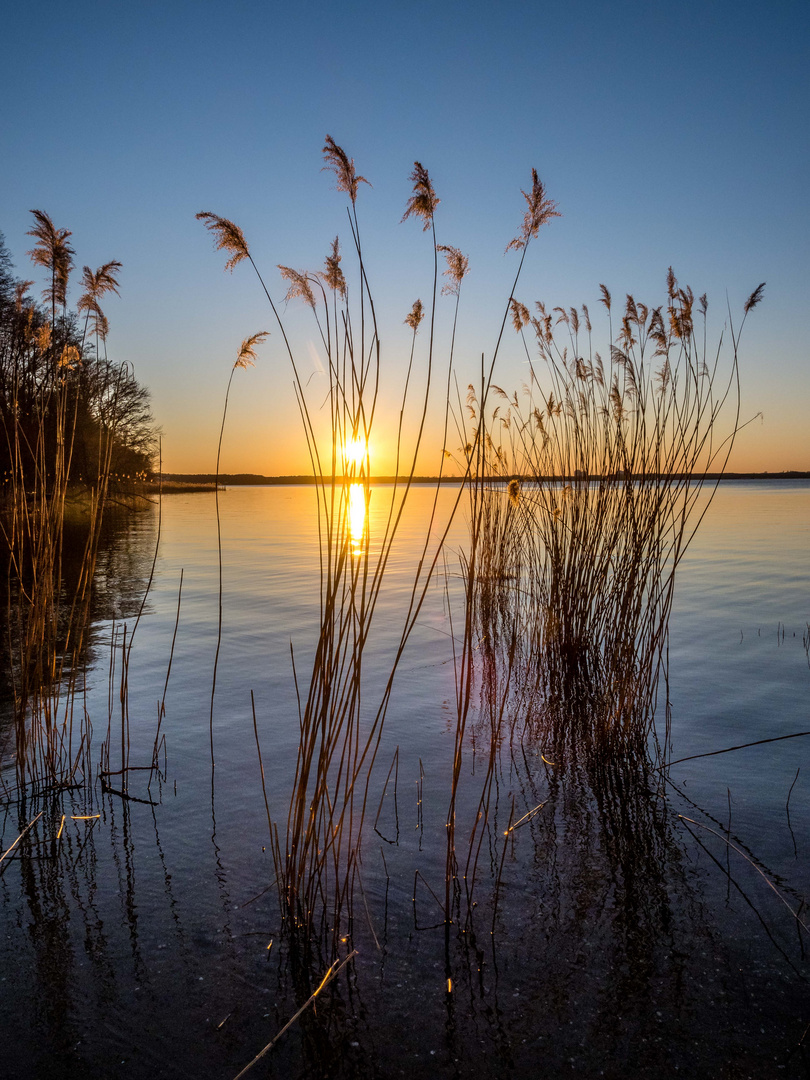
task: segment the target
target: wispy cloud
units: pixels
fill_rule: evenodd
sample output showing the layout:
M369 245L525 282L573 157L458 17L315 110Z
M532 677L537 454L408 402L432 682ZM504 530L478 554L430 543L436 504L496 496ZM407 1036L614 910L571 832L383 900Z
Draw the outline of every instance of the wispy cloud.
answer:
M313 340L307 340L307 348L315 370L319 374L325 374L325 367Z

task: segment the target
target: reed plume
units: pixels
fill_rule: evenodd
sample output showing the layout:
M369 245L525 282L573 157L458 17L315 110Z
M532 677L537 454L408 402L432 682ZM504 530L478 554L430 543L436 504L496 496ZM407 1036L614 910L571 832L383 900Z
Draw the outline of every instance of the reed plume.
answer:
M411 311L406 317L404 321L415 332L418 328L424 316L424 309L421 300L417 299L414 303Z
M420 162L416 161L410 179L414 186L414 192L406 204L406 209L401 221L404 221L413 215L422 219L423 223L423 231L427 231L431 226L436 208L440 201L435 192L427 170L422 166Z
M55 320L56 307L66 308L68 279L73 266L74 249L67 240L72 234L68 229L57 229L48 214L39 210L31 210L36 222L34 227L26 233L37 241L34 248L28 253L33 263L49 271L51 275L51 282L43 293L43 297L52 310L52 321Z
M279 269L283 278L290 282L285 298L285 302L300 297L310 308L315 309L316 305L315 297L310 283L309 276L306 272L298 271L279 264Z
M337 145L332 137L327 134L325 138L325 145L322 151L326 164L322 169L334 172L337 182L336 187L338 191L347 192L354 207L356 203L359 183L364 183L371 186L369 181L364 177L357 174L354 164L354 159L350 159L343 149Z
M461 282L469 271L469 259L457 248L447 245L437 245L437 251L442 252L445 256L447 267L442 276L447 276L450 280L442 288L442 294L447 295L458 296Z
M104 330L98 335L106 337L107 323L99 302L106 293L112 292L120 296L118 274L123 265L117 260L111 260L94 271L85 265L82 274L82 281L83 291L76 305L77 312L85 312L85 334L86 336L89 318L94 317L97 332Z
M201 212L196 215L197 220L201 220L214 237L215 245L215 250L222 250L231 255L225 264L225 270L231 273L242 260L250 257L249 249L241 229L231 221L210 212Z
M540 228L544 225L549 223L552 218L561 216L556 208L557 204L547 197L544 185L538 176L537 171L533 167L532 172L532 183L530 192L522 191L527 207L519 234L507 245L506 250L514 249L521 250L525 248L532 237L537 237Z
M336 293L341 299L345 299L347 286L345 277L340 266L341 258L339 244L339 238L335 236L330 254L325 259L325 270L320 274L328 287Z

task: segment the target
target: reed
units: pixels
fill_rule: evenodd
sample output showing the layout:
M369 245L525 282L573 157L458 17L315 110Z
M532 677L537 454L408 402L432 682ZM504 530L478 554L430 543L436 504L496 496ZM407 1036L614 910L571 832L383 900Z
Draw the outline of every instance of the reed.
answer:
M34 210L32 262L48 272L44 311L27 294L32 282L3 280L0 298L0 416L3 436L0 453L5 475L0 516L6 570L7 648L12 681L18 785L49 786L91 781L90 724L75 699L86 651L93 578L101 529L115 467L141 468L148 463L151 436L145 392L136 384L128 366L111 364L99 351L105 347L108 323L99 303L106 293L117 292L120 263L112 260L94 272L84 266L82 292L74 314L67 309L67 294L74 253L68 230L56 228L47 214ZM75 536L81 536L78 570L69 578L66 563L76 563Z
M668 630L676 570L707 509L726 464L740 427L738 348L744 320L762 298L762 284L747 299L738 330L729 311L727 352L722 335L710 352L706 324L708 301L679 286L670 269L666 303L652 310L628 295L616 338L612 333L610 292L600 287L610 332L607 362L594 349L589 309L554 309L557 325L540 302L535 317L512 294L507 305L513 328L522 338L529 366L529 382L509 397L482 362L479 380L455 406L456 428L469 467L469 537L460 562L464 591L462 647L455 653L457 714L455 754L447 829L445 919L471 934L481 852L486 843L493 884L493 932L507 847L515 842L512 814L504 835L493 829L493 799L505 746L523 756L538 749L547 768L580 775L601 816L628 799L630 791L661 791L660 765L669 744L669 705L666 691L663 733L655 722L660 678L666 687ZM458 835L455 814L461 779L461 761L469 739L484 752L475 812ZM525 332L534 330L536 353L531 354Z
M226 391L222 421L217 449L216 470L214 486L216 511L218 551L218 609L217 642L213 667L209 725L211 762L213 768L215 764L213 730L216 683L222 633L222 589L223 585L222 570L222 557L221 526L219 500L219 479L221 451L231 386L235 372L239 369L246 369L251 366L255 366L256 355L255 348L269 336L267 332L261 331L244 339L230 373Z
M721 334L716 347L708 347L707 299L680 287L670 269L665 303L654 309L628 296L614 337L611 293L601 285L601 300L609 318L610 340L605 359L592 347L593 331L588 308L556 308L550 315L541 302L534 317L516 300L512 306L513 323L526 348L530 379L521 396L492 387L500 402L488 421L495 435L485 437L488 507L475 598L476 627L485 640L521 641L520 683L549 702L591 700L593 709L573 709L568 738L582 738L572 719L577 715L596 732L602 752L637 754L655 734L652 722L677 568L706 510L725 466L740 426L738 347L744 319L762 298L762 285L747 299L738 331L729 312L728 351ZM536 354L530 353L525 334L533 330ZM482 408L472 392L472 411Z
M438 504L434 503L401 632L384 686L368 708L364 657L382 584L413 477L435 374L435 336L440 253L444 254L455 304L445 390L445 445L452 420L461 441L462 485L468 499L469 540L462 555L463 628L454 657L456 684L455 743L446 831L445 925L460 917L462 894L470 911L503 740L544 740L554 754L649 763L661 750L653 719L672 603L675 570L700 522L699 498L711 472L722 473L740 426L737 351L740 333L730 320L730 364L723 368L723 339L709 352L706 299L680 287L670 270L666 303L654 309L628 296L614 336L611 293L600 289L610 328L606 360L595 350L588 308L529 311L515 296L528 247L558 212L534 171L521 229L507 248L521 253L494 350L482 359L478 384L451 408L453 357L461 282L469 267L460 250L436 242L435 215L439 202L427 170L416 161L403 220L416 217L433 239L431 303L415 302L405 320L412 335L398 422L396 481L381 538L371 545L367 523L371 473L368 448L377 412L382 356L375 306L364 259L357 202L364 179L343 149L327 136L324 165L346 195L355 271L347 278L337 237L319 274L279 264L287 301L302 300L311 311L327 363L329 426L324 436L315 421L293 342L239 226L208 211L198 215L227 256L227 271L248 260L270 305L288 359L314 477L320 545L320 628L308 681L300 683L292 653L301 740L285 823L270 821L282 916L303 943L325 935L335 956L346 912L352 912L369 788L397 669L450 524L442 521L431 544ZM480 688L486 763L474 822L458 847L456 809L476 684ZM510 321L525 345L531 382L511 397L493 382L498 355ZM422 396L409 402L418 336L426 320L426 374ZM414 447L403 446L404 417L410 405L419 423ZM761 285L745 303L743 320L762 297ZM353 524L352 500L359 500L364 525ZM529 351L526 330L534 331L536 356Z
M388 660L388 673L368 707L364 659L380 594L414 476L438 361L435 344L440 252L446 258L444 291L456 299L449 355L445 359L445 445L451 415L449 402L460 285L468 270L467 258L456 248L436 243L435 212L440 203L427 169L417 161L410 177L413 188L402 220L417 219L432 239L432 280L428 304L416 299L405 321L411 332L410 351L399 408L395 476L381 537L370 540L368 523L371 471L368 448L375 424L383 359L373 293L366 270L357 204L361 185L368 184L344 150L328 135L324 149L325 169L333 173L338 191L345 192L355 271L347 277L338 238L332 243L322 272L314 273L279 265L288 300L301 299L311 310L326 361L330 425L325 437L319 437L295 349L240 227L209 211L198 215L214 237L216 248L227 253L226 270L249 260L270 305L292 370L294 387L314 476L320 545L320 629L309 679L301 686L292 656L299 707L300 742L285 828L273 821L271 828L282 915L303 942L324 931L336 952L344 909L350 913L353 890L360 880L360 852L372 773L399 663L423 602L451 521L470 476L472 457L468 458L449 516L439 522L437 487L398 640ZM556 212L534 172L531 190L524 194L528 206L518 237L509 245L521 251L521 267L531 237ZM425 341L425 373L419 395L414 395L412 378L419 336ZM416 439L406 447L403 435L406 414L415 417ZM509 308L507 304L489 375L500 347ZM358 528L352 509L359 502L364 523ZM467 649L462 666L471 660Z
M293 670L299 695L300 740L285 829L275 821L270 824L282 915L290 932L303 943L325 930L335 953L339 943L342 909L348 905L359 873L358 853L368 798L368 779L377 752L396 667L420 605L428 568L417 570L411 604L386 683L369 722L363 725L364 655L378 598L416 463L422 428L412 451L407 479L396 483L383 538L372 550L368 527L370 464L368 447L378 402L381 352L374 301L364 263L357 203L359 186L367 181L356 173L353 160L328 136L324 147L325 167L334 174L337 188L349 196L348 216L355 261L355 277L347 279L338 238L332 243L322 272L313 273L279 265L288 300L301 299L311 309L326 360L330 428L326 439L319 438L295 351L278 309L256 265L239 227L211 213L198 214L229 256L226 270L249 259L271 307L292 369L295 393L314 476L320 546L320 629L308 683L300 688L293 654ZM414 197L405 213L420 216L430 229L436 201L427 172L416 166ZM417 300L407 320L412 334L411 359L403 392L400 426L408 398L410 373L423 307ZM419 408L424 425L430 387L433 314L427 380Z

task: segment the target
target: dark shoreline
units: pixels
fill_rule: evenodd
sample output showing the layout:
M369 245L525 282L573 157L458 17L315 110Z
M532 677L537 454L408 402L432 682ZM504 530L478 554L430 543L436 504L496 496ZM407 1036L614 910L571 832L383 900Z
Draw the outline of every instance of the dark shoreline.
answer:
M267 476L260 474L221 474L218 478L219 486L309 485L317 481L312 475ZM216 479L215 474L177 474L163 473L162 477L164 493L213 489ZM800 480L810 479L810 471L787 471L775 473L727 472L723 474L708 473L704 479L711 481L724 480L744 480L767 481ZM416 476L410 481L415 484L458 483L461 478L457 476ZM395 482L396 477L382 475L370 478L372 482L386 484ZM153 492L159 484L157 478L145 487ZM532 482L533 477L517 477L524 482ZM398 477L398 483L407 482L407 477ZM560 479L571 480L583 478L566 477ZM588 477L591 482L600 477Z

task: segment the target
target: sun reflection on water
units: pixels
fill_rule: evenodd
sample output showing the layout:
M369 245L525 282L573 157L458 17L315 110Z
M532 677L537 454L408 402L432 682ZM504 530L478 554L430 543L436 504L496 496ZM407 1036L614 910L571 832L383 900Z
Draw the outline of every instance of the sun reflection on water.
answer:
M349 536L353 555L359 555L363 553L366 539L368 520L368 506L370 495L370 489L363 483L352 483L349 488L348 519Z

